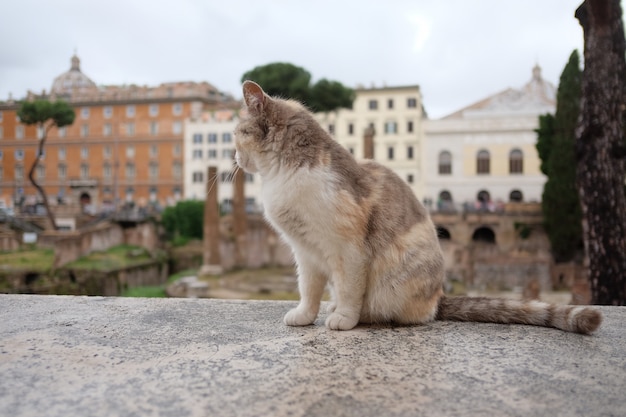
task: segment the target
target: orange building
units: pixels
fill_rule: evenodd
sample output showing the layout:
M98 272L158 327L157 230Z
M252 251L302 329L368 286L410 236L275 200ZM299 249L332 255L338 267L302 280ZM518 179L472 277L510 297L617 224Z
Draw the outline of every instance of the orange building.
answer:
M50 92L39 95L28 92L27 100L42 98L52 101L61 99L66 101L75 109L76 119L70 127L50 130L46 143L44 156L35 174L37 181L45 189L52 206L58 202L91 204L97 209L126 201L132 201L140 205L149 203L163 205L171 203L184 196L184 119L199 117L203 111L239 107L239 103L208 83L184 82L165 83L156 87L136 86L98 86L81 71L78 57L72 56L70 70L55 78ZM28 178L28 172L35 159L38 143L38 128L20 123L17 113L20 103L11 100L0 103L0 204L12 205L14 201L36 202L40 198Z

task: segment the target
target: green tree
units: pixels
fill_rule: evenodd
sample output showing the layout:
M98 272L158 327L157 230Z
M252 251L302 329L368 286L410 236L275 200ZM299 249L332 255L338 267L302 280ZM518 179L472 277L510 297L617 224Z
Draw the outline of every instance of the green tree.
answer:
M54 215L50 209L47 196L44 190L36 181L34 175L36 169L42 157L48 133L52 128L70 125L74 122L75 116L75 112L69 104L63 101L51 102L47 100L23 101L17 113L21 122L27 125L37 125L40 137L36 157L29 171L29 178L31 182L41 195L50 222L53 229L56 231L57 227Z
M278 62L259 66L243 74L241 81L250 80L256 82L271 96L294 99L306 104L312 111L331 111L341 107L351 108L354 97L354 91L336 81L322 79L311 86L311 75L307 70L289 63Z
M172 239L180 238L187 239L203 239L204 201L187 200L178 202L175 206L166 208L162 214L162 223L169 238Z
M558 262L564 262L572 260L582 246L582 216L576 183L575 144L575 130L579 112L581 92L581 73L578 53L575 49L570 56L569 60L562 73L557 92L557 103L555 115L544 115L539 118L537 149L542 162L541 169L547 178L542 197L542 207L546 231L550 240L554 259Z

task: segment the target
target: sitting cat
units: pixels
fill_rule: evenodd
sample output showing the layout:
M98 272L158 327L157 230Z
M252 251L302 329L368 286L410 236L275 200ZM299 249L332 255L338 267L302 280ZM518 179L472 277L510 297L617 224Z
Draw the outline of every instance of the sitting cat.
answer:
M305 107L295 101L269 97L256 82L246 81L242 87L248 114L235 128L236 163L247 172L260 174L262 181L261 198L267 219L291 247L297 264L300 304L285 315L284 322L292 327L312 324L317 317L323 292L328 285L332 299L325 325L331 329L348 330L360 323L382 323L419 324L437 319L505 323L518 323L554 327L571 332L590 333L600 325L603 316L593 308L552 305L537 301L526 302L488 298L448 297L443 294L444 262L435 227L426 211L408 186L392 171L373 161L356 162L352 155L325 132Z

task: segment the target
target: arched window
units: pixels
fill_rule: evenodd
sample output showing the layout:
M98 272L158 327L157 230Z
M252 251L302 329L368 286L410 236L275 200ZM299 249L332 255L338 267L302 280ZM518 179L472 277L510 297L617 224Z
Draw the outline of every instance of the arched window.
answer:
M438 164L438 171L440 175L448 175L452 173L452 154L448 151L443 151L439 153Z
M509 170L510 174L523 174L523 152L519 149L512 149L509 155Z
M437 235L440 240L449 240L451 239L451 235L448 229L442 226L436 226Z
M509 196L509 200L512 202L522 202L523 200L523 195L521 191L517 190L512 190Z
M495 234L491 228L487 226L478 227L474 232L472 236L472 242L481 242L494 244L496 243Z
M490 155L488 151L486 150L480 150L477 154L477 174L489 174L490 172Z
M485 190L482 190L478 192L477 196L477 200L482 203L488 203L491 199L489 192Z
M440 200L448 202L452 202L453 201L452 196L450 192L446 190L440 192L439 197Z

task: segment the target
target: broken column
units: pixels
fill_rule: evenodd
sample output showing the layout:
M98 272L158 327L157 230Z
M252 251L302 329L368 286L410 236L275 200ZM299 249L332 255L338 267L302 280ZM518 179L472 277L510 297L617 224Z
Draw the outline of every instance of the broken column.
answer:
M204 211L203 240L203 264L200 270L200 275L217 275L223 273L223 269L221 264L220 247L219 216L218 187L217 168L212 166L207 169L206 197Z
M363 138L364 151L363 158L366 159L374 159L374 142L375 130L372 126L368 126L365 130Z
M245 172L241 169L237 169L234 175L233 182L234 191L233 194L233 230L235 237L235 266L239 268L243 268L247 267L247 219L245 195Z

